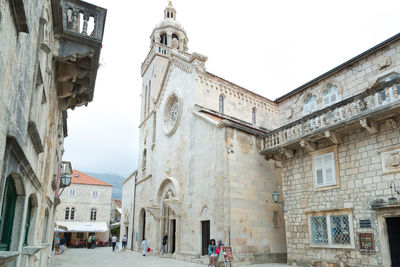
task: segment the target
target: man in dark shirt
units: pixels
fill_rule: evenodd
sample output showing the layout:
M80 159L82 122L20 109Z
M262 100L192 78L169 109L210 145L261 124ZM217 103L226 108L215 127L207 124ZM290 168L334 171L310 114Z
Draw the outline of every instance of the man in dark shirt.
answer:
M167 233L165 233L163 238L162 240L163 254L167 253L166 252L166 246L168 238L168 237Z

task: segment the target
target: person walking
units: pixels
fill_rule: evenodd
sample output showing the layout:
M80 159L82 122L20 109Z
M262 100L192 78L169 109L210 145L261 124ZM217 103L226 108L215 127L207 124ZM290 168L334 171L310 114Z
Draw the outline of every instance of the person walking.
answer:
M214 239L211 239L209 243L208 250L209 262L208 266L213 267L215 267L215 256L216 244Z
M91 248L94 249L95 249L96 245L96 240L95 235L93 235L91 241Z
M117 240L117 237L114 235L116 234L114 234L111 239L113 252L114 251L115 251L116 244Z
M59 248L60 254L63 254L64 250L64 248L66 241L65 237L62 237L60 241L60 245Z
M166 248L168 237L167 233L166 232L163 237L162 241L163 255L166 253Z
M90 234L87 240L87 245L89 250L91 247L91 243L92 237Z
M141 244L142 254L144 256L146 256L148 248L148 244L146 239L144 238Z
M125 250L126 248L127 242L127 238L125 234L122 240L122 249Z
M108 246L111 247L112 245L112 237L110 234L109 238L109 242Z

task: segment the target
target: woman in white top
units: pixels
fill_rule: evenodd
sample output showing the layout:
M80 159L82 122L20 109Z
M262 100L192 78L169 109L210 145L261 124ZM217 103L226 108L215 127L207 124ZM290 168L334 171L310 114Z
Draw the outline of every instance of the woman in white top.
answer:
M146 239L143 239L142 244L141 242L141 247L143 256L146 256L148 247L148 244Z

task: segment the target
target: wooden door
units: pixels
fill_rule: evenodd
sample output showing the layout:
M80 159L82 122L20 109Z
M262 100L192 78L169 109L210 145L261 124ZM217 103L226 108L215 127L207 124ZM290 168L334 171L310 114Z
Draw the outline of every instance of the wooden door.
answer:
M208 247L210 239L210 221L208 220L206 221L201 221L202 235L202 255L208 255Z

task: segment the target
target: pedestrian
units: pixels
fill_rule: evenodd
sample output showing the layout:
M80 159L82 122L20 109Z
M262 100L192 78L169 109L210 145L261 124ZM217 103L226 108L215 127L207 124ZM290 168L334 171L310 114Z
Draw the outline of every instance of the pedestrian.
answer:
M118 238L114 235L116 234L114 234L111 239L112 243L112 248L114 252L115 250L117 239Z
M224 245L222 242L222 240L219 240L218 243L217 247L214 254L214 265L217 261L218 263L218 258L220 254L221 250Z
M64 248L66 241L65 237L62 237L60 241L59 251L61 255L64 251Z
M96 245L96 240L95 235L93 235L91 241L91 248L94 249L95 249Z
M208 250L209 262L208 266L213 267L215 267L215 256L216 244L214 239L211 239L209 243Z
M166 248L168 237L167 233L166 232L163 237L162 241L163 255L166 253Z
M92 237L90 234L87 240L87 245L89 250L91 247L91 243Z
M144 238L141 244L141 247L143 256L146 256L148 248L148 244L146 239Z
M109 244L108 244L111 248L112 244L112 237L110 234L109 239Z
M122 240L122 249L125 250L126 248L127 242L127 238L125 234Z

